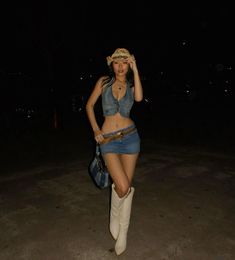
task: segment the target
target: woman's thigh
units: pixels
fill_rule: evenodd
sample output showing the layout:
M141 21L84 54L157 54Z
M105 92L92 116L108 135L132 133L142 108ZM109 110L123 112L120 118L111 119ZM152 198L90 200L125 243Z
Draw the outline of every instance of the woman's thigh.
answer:
M103 156L104 160L109 172L112 179L114 183L118 188L120 190L125 194L126 190L127 192L130 185L129 180L129 179L127 175L123 166L122 160L120 154L110 153L104 153Z
M135 153L137 154L122 154L120 155L121 159L122 166L126 175L128 178L130 184L131 184L134 174L138 157L139 153Z
M131 184L134 174L139 153L133 154L120 154L108 153L103 155L106 165L109 171L111 177L115 185L118 189L119 190L125 194L128 190L128 189L131 185Z

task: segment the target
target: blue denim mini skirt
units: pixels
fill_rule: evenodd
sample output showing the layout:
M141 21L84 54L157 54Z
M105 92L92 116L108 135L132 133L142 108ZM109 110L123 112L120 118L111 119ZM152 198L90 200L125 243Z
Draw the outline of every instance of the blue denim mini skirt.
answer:
M104 144L100 144L101 155L102 154L108 153L125 154L132 154L139 153L140 151L140 138L138 132L138 131L135 127L135 125L132 125L125 128L120 129L116 131L108 133L103 135L105 139L105 137L115 136L118 133L122 131L128 130L131 128L135 128L135 130L115 140L111 140L110 142Z

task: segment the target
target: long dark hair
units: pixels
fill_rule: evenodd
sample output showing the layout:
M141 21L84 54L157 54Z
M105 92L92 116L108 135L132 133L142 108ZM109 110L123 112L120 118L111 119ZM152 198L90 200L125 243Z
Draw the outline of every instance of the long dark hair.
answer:
M108 67L108 76L104 78L103 83L102 81L102 86L106 85L107 84L114 78L115 78L115 74L113 69L112 62ZM134 81L134 76L133 72L130 67L129 65L128 71L126 75L127 83L130 85L128 86L132 86Z

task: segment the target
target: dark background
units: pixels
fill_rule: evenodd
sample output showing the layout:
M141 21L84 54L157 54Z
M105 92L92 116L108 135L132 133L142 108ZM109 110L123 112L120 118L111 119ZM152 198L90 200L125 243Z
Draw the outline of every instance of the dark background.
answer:
M107 72L106 57L119 47L128 48L136 57L144 89L144 100L134 106L132 115L144 137L150 135L169 142L211 144L218 144L232 148L234 143L234 86L232 80L233 63L232 49L234 45L233 35L233 9L228 3L192 5L168 3L164 4L141 2L97 2L86 1L67 4L61 2L43 1L37 3L2 6L1 11L0 92L0 124L2 145L18 138L24 142L26 137L31 136L31 140L36 140L35 133L51 134L55 137L59 131L67 136L69 130L91 134L85 113L84 106L97 78ZM101 108L97 104L98 120L102 121Z

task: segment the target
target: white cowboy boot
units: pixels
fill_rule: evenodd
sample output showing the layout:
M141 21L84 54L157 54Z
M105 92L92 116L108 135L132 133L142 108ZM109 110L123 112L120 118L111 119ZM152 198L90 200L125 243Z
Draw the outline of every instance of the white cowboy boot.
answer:
M125 197L120 198L116 192L114 188L115 186L116 185L112 184L111 202L110 217L110 231L112 235L115 240L117 239L119 233L119 229L120 221L119 219L121 208L125 199L127 195L123 196Z
M131 209L132 205L132 201L135 189L132 187L130 192L125 199L121 209L120 215L119 220L120 218L120 223L119 232L117 240L115 247L115 251L117 255L119 255L125 251L127 242L127 235L130 221Z

